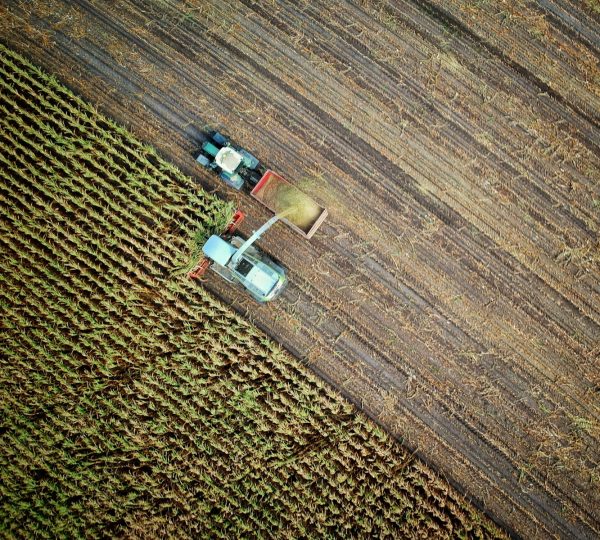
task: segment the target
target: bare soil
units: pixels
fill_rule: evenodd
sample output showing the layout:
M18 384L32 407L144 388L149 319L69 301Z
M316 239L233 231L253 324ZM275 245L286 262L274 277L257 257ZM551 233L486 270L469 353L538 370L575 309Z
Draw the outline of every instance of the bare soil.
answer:
M239 202L249 215L241 230L248 233L272 214L248 195L235 192L195 166L192 156L208 127L220 129L325 206L331 214L310 242L283 225L272 229L261 245L290 269L290 287L276 304L260 306L213 275L205 285L257 324L419 454L515 536L592 538L600 535L600 164L599 17L594 4L555 0L526 3L413 1L301 2L123 1L23 2L3 0L0 16L3 41L58 75L65 83L151 144L201 184Z

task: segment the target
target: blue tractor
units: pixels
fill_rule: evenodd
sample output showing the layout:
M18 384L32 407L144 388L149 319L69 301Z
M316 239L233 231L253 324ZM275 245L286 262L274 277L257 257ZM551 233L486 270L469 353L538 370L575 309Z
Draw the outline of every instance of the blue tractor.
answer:
M257 158L242 148L234 145L230 140L218 132L212 132L202 144L201 149L196 159L199 164L218 173L221 179L230 186L238 190L247 182L252 188L260 181L265 171Z

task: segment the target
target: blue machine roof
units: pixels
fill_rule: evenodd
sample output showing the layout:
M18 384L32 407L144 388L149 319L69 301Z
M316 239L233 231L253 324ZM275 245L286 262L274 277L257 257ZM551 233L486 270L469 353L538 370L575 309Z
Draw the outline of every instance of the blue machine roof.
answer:
M203 246L202 250L205 256L211 259L222 266L226 266L237 249L217 235L212 235Z

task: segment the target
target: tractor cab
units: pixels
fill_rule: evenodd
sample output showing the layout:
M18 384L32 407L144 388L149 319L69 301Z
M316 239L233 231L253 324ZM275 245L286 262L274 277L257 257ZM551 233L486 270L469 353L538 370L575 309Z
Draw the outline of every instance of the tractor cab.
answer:
M214 159L215 164L227 173L231 174L235 173L238 168L243 161L243 157L241 154L231 147L225 146L218 151Z

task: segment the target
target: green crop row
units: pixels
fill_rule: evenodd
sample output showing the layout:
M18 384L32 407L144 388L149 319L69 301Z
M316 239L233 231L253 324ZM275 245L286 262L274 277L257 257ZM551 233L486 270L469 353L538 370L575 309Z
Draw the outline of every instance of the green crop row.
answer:
M232 206L198 189L193 181L15 52L0 46L0 302L3 336L0 344L0 530L4 536L55 538L123 536L216 538L261 537L293 538L368 537L502 537L502 533L448 485L271 340L178 271L189 253L188 238L197 230L202 236L222 229L231 217Z

